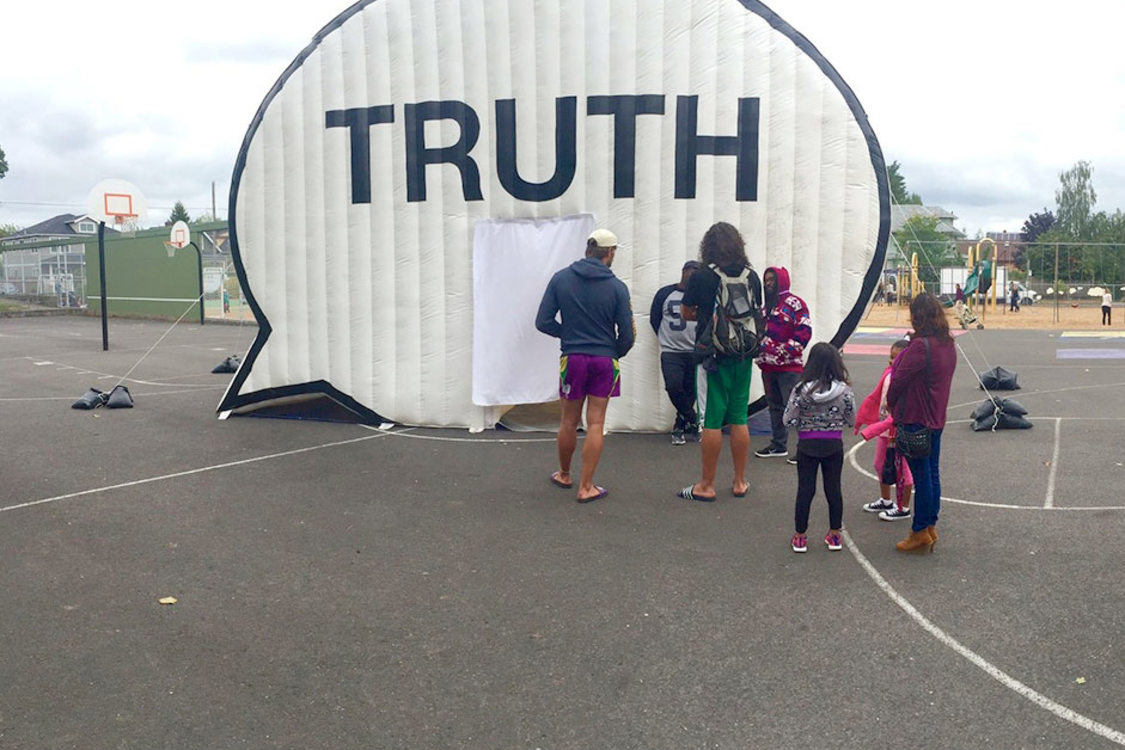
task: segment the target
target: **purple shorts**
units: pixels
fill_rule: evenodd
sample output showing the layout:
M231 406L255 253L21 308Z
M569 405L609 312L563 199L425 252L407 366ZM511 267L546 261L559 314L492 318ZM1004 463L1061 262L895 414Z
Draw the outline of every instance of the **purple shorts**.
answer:
M560 356L560 379L559 394L561 399L572 400L580 400L589 396L604 398L620 396L620 372L618 360L610 357L578 354Z

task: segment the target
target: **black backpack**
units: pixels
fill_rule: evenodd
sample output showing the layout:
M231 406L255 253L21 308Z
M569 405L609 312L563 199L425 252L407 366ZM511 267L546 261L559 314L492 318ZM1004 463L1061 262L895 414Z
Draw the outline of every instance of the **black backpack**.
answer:
M714 264L709 264L710 268L719 278L711 325L712 344L716 354L737 359L746 359L756 357L760 348L760 336L761 304L748 282L753 269L746 267L736 276L729 276Z

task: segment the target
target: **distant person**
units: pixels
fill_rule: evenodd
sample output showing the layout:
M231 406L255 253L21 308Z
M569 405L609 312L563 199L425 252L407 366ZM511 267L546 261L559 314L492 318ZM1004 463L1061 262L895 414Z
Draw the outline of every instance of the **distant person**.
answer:
M912 433L914 438L927 431L929 435L928 455L916 457L906 456L915 484L914 513L911 532L907 538L895 546L902 552L931 551L938 538L937 525L941 499L940 464L942 433L945 425L951 384L956 365L956 351L941 302L931 293L922 293L912 301L910 309L913 332L909 346L895 360L887 395L888 407L895 420L896 431Z
M229 314L230 310L230 295L228 290L224 288L222 291L222 299L223 311L224 315Z
M616 236L608 230L598 228L588 237L584 258L555 273L544 292L536 318L536 329L560 340L560 395L562 411L557 439L559 470L551 474L550 482L562 488L572 488L571 462L577 443L577 432L585 403L586 437L582 451L582 469L577 491L577 502L584 503L604 498L609 491L592 483L604 442L604 424L609 398L621 395L619 361L632 347L635 340L635 330L628 289L610 270L618 243ZM555 318L561 313L561 323Z
M880 489L880 499L862 505L864 511L878 514L881 520L892 521L910 518L910 505L913 488L913 479L908 465L903 457L898 455L894 445L895 431L892 418L887 407L886 394L890 384L892 369L897 356L909 346L909 340L901 339L892 344L888 364L876 386L859 407L854 432L861 434L864 440L876 439L874 466ZM895 490L895 500L891 499L892 486Z
M875 303L880 305L886 303L886 293L884 280L880 279L878 283L874 300Z
M788 271L783 267L766 268L763 278L765 296L766 326L757 362L761 371L771 423L772 438L769 444L754 454L761 458L776 457L789 458L789 463L796 464L796 460L788 457L788 430L782 417L794 385L800 377L803 367L803 353L812 335L811 320L808 307L804 300L790 292L790 279Z
M955 288L954 301L958 308L965 303L965 294L960 284L955 282Z
M1019 312L1019 290L1017 285L1014 281L1010 283L1009 290L1009 312Z
M796 428L798 433L797 456L798 482L795 509L795 532L791 539L791 548L795 553L807 552L807 533L811 503L816 492L818 468L823 480L824 490L829 509L829 529L824 539L829 550L842 550L842 526L843 504L841 482L844 453L842 435L844 427L854 425L856 414L854 397L840 351L829 343L819 342L811 348L807 363L788 400L783 416L785 424Z
M696 410L696 363L695 358L696 322L684 318L682 314L682 303L687 284L701 264L695 260L689 260L682 267L681 278L678 283L665 286L658 290L651 304L649 320L660 346L660 364L666 392L676 412L672 433L672 445L684 445L687 439L699 441L699 428Z
M706 359L706 400L701 441L701 477L699 481L680 490L677 496L688 500L710 502L716 499L715 479L722 446L722 428L728 424L733 468L732 494L743 498L748 492L745 470L749 451L749 433L747 424L752 364L750 355L716 353ZM682 303L684 319L697 321L697 349L705 346L707 337L713 335L711 319L721 294L720 283L742 284L756 329L761 320L762 284L746 256L744 240L738 230L728 222L718 222L708 229L700 244L701 267L689 279Z
M1102 303L1101 307L1102 313L1102 325L1111 325L1112 300L1113 301L1111 292L1107 290L1102 296Z

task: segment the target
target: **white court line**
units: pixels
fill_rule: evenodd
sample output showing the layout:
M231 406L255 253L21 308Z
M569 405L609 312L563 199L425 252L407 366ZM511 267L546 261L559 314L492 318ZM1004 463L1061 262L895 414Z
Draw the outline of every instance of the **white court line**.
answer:
M362 442L393 434L388 432L382 432L378 434L275 453L247 459L173 473L81 491L4 507L0 507L0 512L4 512L121 489L172 479L255 463L330 448Z
M388 436L403 437L418 440L426 440L442 442L462 442L496 444L505 444L555 442L557 437L543 438L509 439L501 438L497 439L487 438L458 438L410 434L403 434L404 430L397 432L385 432ZM370 425L358 425L365 429L383 431L381 428ZM580 434L580 438L585 436Z
M141 392L131 393L135 397L160 397L188 393L199 393L205 390L212 390L225 389L225 385L217 384L205 386L184 386L177 390L169 390L153 392ZM73 396L59 396L55 397L16 397L10 398L0 397L0 403L31 402L60 401L73 401L78 400Z
M1031 702L1080 727L1120 745L1125 746L1125 734L1089 718L1051 699L1009 675L961 643L931 622L889 584L861 552L845 529L842 533L852 555L877 586L917 624L940 642L1005 686Z
M1109 383L1110 384L1076 386L1057 389L1033 391L1022 391L1018 394L1014 393L1010 397L1015 398L1023 399L1029 396L1069 392L1083 390L1125 386L1125 382ZM952 405L947 407L948 411L977 405L988 398L987 395L982 394L981 398L976 401ZM1007 396L997 396L997 398L1010 398ZM993 393L1001 393L994 390Z
M1054 498L1060 449L1061 419L1056 418L1055 422L1054 437L1054 443L1045 501L1043 508L1048 509L1054 507Z
M957 504L1004 510L1039 511L1045 510L1042 506L1006 504L966 500L950 497L943 494L941 498L942 502L949 502ZM855 455L865 442L858 442L848 451L847 456L852 467L859 473L877 482L879 478L874 474L861 467ZM1125 506L1055 506L1048 509L1052 511L1092 511L1125 510ZM953 423L953 420L946 423Z
M99 376L98 379L102 380L118 378L120 376L93 370L83 370L81 368L54 361L31 361L35 366L54 365L61 365L60 369L82 370L77 374L94 374ZM171 384L160 381L155 381L143 380L135 378L123 378L121 382L159 387L187 387L187 384ZM194 387L206 388L210 388L210 385L200 385ZM32 359L29 356L22 359Z

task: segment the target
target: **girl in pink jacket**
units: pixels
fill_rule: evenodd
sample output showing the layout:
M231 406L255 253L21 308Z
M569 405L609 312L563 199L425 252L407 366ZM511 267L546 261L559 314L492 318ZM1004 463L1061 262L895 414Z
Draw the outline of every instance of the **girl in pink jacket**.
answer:
M855 432L861 434L866 441L876 437L876 448L874 466L880 485L880 499L863 505L864 511L878 513L880 520L891 521L910 518L910 503L913 486L913 480L907 461L898 455L893 446L895 434L893 420L888 411L886 396L890 383L892 368L895 359L910 343L904 339L895 342L890 349L890 364L883 373L876 388L865 398L857 413ZM891 484L887 479L894 479L893 484L896 488L895 501L891 501ZM885 466L890 459L892 468Z

